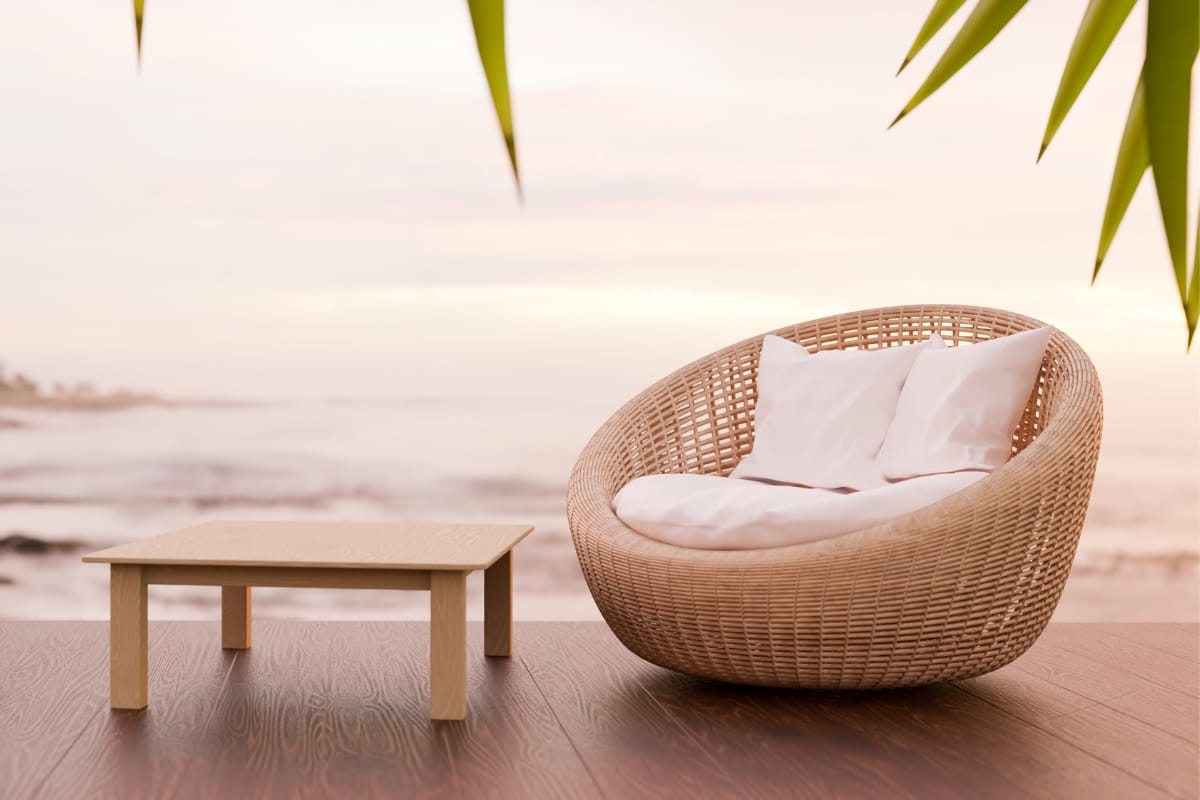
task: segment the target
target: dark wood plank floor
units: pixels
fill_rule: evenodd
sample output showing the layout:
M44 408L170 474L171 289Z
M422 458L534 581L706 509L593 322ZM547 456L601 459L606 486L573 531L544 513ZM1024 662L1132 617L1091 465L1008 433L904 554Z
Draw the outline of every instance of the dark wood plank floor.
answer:
M517 623L514 658L484 659L480 626L471 626L468 720L460 723L428 720L428 626L417 623L307 623L259 621L251 652L222 651L216 623L151 623L150 708L140 712L110 711L107 701L107 626L103 623L0 622L0 798L96 798L417 797L488 798L817 798L1196 798L1200 792L1200 625L1053 625L1028 654L997 673L954 684L878 693L812 693L737 687L699 680L657 668L630 654L600 623Z

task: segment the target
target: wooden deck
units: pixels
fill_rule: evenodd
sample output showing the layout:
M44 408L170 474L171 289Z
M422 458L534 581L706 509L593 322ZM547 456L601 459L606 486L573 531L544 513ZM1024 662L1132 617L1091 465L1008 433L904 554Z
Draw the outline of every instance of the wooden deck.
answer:
M428 720L428 626L416 623L302 623L261 621L250 652L221 651L219 623L150 623L150 708L136 713L109 710L107 624L0 622L0 798L268 797L729 798L851 797L860 798L1193 798L1198 796L1198 625L1128 625L1054 624L1026 656L994 674L955 684L881 693L829 694L741 688L701 681L653 667L629 653L598 623L517 623L512 659L483 659L480 626L471 627L469 713L465 723Z

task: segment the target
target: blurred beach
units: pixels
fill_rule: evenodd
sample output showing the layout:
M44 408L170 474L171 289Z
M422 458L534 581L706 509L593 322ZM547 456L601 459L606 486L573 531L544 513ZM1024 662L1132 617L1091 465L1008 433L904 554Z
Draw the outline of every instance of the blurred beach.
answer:
M511 520L538 526L516 554L516 615L526 619L596 618L565 527L564 488L576 455L603 419L649 382L710 351L764 330L853 309L943 301L1016 310L1067 330L1096 363L1104 384L1105 436L1093 502L1059 620L1195 620L1200 618L1200 361L1184 353L1186 331L1154 192L1145 185L1133 198L1096 287L1088 288L1117 145L1146 49L1139 14L1113 43L1047 158L1035 162L1055 84L1086 3L1031 4L969 69L892 131L887 125L921 83L924 66L891 79L927 3L770 4L751 14L692 2L533 2L513 7L507 35L525 203L518 203L463 4L327 3L157 4L140 73L129 11L91 3L13 5L0 28L0 84L5 100L0 179L0 357L57 391L49 401L0 404L0 617L101 618L107 614L107 570L78 560L91 549L215 518ZM263 589L254 596L258 615L305 619L425 617L425 595ZM150 603L155 618L215 618L217 591L155 586ZM479 616L479 580L473 581L471 615ZM1190 187L1200 178L1200 158L1190 161Z
M516 552L516 615L523 619L599 619L578 567L565 521L564 488L574 458L599 419L547 415L542 408L516 401L391 397L277 402L147 405L107 411L0 407L0 618L94 619L108 616L108 570L78 560L87 551L211 519L231 518L492 521L531 522L537 530ZM1119 440L1105 443L1094 497L1073 572L1056 618L1060 620L1195 620L1198 616L1200 506L1195 441L1165 438L1133 445ZM255 596L256 615L300 619L422 619L429 613L427 593L260 589ZM216 618L219 592L201 587L155 587L150 595L153 618ZM482 580L470 581L470 615L481 617Z

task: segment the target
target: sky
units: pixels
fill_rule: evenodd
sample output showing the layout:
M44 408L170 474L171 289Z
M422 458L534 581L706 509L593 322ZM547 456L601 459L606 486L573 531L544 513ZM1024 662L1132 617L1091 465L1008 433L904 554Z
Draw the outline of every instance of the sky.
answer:
M1199 355L1184 357L1182 321L1149 183L1134 200L1096 288L1087 286L1112 163L1142 55L1142 3L1038 166L1033 163L1058 77L1086 0L1031 3L980 57L894 130L885 129L949 40L944 31L900 78L892 77L930 2L725 2L669 0L509 1L510 73L526 202L518 203L461 0L194 2L149 0L140 77L127 1L0 2L0 357L37 377L194 396L278 397L328 393L562 397L607 412L650 381L719 346L784 324L854 309L911 302L963 302L1024 312L1056 325L1081 341L1101 369L1110 406L1135 432L1147 399L1166 409L1195 441Z

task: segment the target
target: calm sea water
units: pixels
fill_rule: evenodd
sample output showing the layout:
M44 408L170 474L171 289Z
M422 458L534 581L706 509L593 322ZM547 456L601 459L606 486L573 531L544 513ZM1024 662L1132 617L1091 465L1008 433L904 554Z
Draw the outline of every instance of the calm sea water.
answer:
M0 408L0 538L25 537L0 547L0 618L103 618L107 613L107 569L79 562L82 552L213 518L490 520L533 523L538 530L517 550L516 613L521 618L598 618L577 565L565 520L564 487L575 456L602 417L556 418L525 404L400 398L208 406L144 407L112 412L74 412ZM1091 509L1063 609L1069 618L1196 618L1200 516L1195 442L1163 441L1106 443ZM256 613L299 618L422 618L429 607L426 593L266 589L256 592ZM217 592L207 588L157 587L151 592L153 617L196 618L216 614ZM481 581L472 582L471 614L481 614Z

